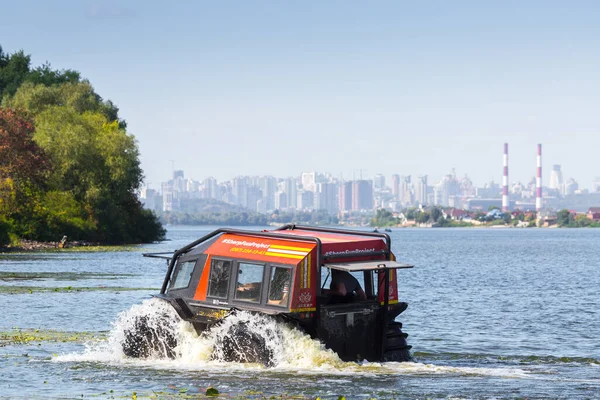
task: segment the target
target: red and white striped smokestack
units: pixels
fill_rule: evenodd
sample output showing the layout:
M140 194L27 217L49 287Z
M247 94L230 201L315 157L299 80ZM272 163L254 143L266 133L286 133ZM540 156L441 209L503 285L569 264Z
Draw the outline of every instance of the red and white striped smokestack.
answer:
M540 211L542 208L542 166L541 162L542 150L542 145L538 143L537 148L537 164L536 187L536 211Z
M503 180L502 203L502 211L506 212L509 208L508 180L508 143L504 143L503 167Z

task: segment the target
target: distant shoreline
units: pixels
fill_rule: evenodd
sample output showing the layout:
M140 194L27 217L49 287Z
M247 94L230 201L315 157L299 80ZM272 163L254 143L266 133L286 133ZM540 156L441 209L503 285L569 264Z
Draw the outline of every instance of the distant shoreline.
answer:
M68 241L64 247L60 247L58 242L48 242L28 240L21 240L18 246L12 246L0 247L0 253L13 253L53 251L93 251L97 252L130 249L134 246L138 246L139 244L116 245L112 245L83 241Z
M19 246L12 246L0 247L0 253L14 253L44 251L60 251L74 249L81 251L105 251L129 249L140 244L112 245L82 241L69 241L64 248L59 247L59 242L47 242L27 240L21 240ZM393 226L377 229L377 233L391 233L384 230L387 229L393 230L416 229L454 229L458 228L477 229L580 229L597 228L596 226L586 227L560 227L555 225L546 227L520 227L509 225L494 225L448 226L426 226L413 225L409 226ZM366 232L374 232L375 228L372 227L347 225L315 225L313 226L330 227L344 229L360 229ZM195 225L177 224L167 226L167 231L169 226L202 227L216 227L212 224L202 225ZM257 227L257 225L238 225L234 227L242 228L247 227ZM166 239L163 241L168 241L171 239Z

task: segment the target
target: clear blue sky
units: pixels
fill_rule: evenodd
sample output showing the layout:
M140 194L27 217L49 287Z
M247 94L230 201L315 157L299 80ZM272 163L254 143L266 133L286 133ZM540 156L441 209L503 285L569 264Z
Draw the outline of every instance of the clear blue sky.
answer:
M74 68L91 81L100 95L116 102L138 141L147 180L155 188L171 174L172 162L190 178L201 179L211 175L222 181L239 174L289 176L313 169L350 178L361 169L366 177L378 173L429 174L431 183L455 167L458 176L467 173L476 184L501 180L503 142L510 144L510 181L527 181L535 175L536 143L544 143L544 184L548 184L551 164L562 164L564 178L575 177L582 187L590 188L593 178L600 173L600 2L594 1L211 1L9 1L1 0L0 43L8 53L21 49L32 55L34 66L49 61L54 68Z

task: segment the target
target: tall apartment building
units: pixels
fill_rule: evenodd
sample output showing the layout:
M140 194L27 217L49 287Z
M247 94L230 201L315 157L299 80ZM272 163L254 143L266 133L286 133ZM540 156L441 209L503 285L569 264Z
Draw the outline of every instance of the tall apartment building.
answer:
M593 182L592 188L593 190L593 192L600 192L600 177L596 177Z
M348 181L349 182L341 182L338 187L338 209L343 212L347 212L352 210L352 182Z
M563 178L561 168L561 167L562 166L554 164L552 168L550 175L550 179L549 186L550 189L561 190L563 185Z
M454 198L460 194L460 184L455 175L453 174L449 174L444 176L440 182L435 186L434 197L434 205L448 206L455 204L450 204L450 199Z
M373 189L371 181L363 180L352 181L351 191L352 189L352 211L371 210L373 209Z
M400 185L398 197L400 202L403 206L409 206L413 204L412 191L411 175L406 176L400 176Z
M381 174L376 174L374 178L373 179L373 189L377 190L381 190L385 188L385 176Z
M267 210L275 210L275 194L277 190L277 179L272 176L265 176L259 178L258 186L262 191L264 199L264 203L263 207Z
M304 190L314 192L316 189L317 177L317 173L315 172L303 172L301 175L301 183Z
M285 210L288 208L287 195L284 191L279 191L275 193L274 200L274 206L276 210Z
M307 190L299 190L297 196L297 209L304 210L310 210L314 209L315 192Z
M426 175L418 177L418 178L415 190L415 201L421 205L425 205L428 203L427 194L428 189L427 184L427 175Z
M325 210L329 213L333 213L337 212L338 208L337 200L338 190L338 185L334 183L317 183L315 197L315 209L320 210Z
M168 212L173 211L173 192L172 181L166 182L161 183L162 203L162 211Z
M392 188L392 194L393 198L397 201L401 200L400 195L399 197L400 187L400 176L397 174L393 174L392 177L392 185L391 190Z
M209 177L204 180L203 185L204 189L203 190L203 197L206 198L217 199L220 197L219 194L219 189L217 180L213 177Z
M295 178L291 177L286 179L285 180L283 186L283 190L286 194L287 200L287 207L292 208L297 208L297 183Z
M246 206L249 210L253 211L257 211L258 210L257 205L259 201L263 198L263 193L261 189L259 187L255 186L250 186L247 188L246 197Z
M233 179L232 191L234 202L234 204L244 207L248 207L247 196L248 187L247 183L246 178L247 177L239 176Z
M577 182L572 178L569 178L563 185L563 187L562 192L563 196L573 195L579 188L579 186Z

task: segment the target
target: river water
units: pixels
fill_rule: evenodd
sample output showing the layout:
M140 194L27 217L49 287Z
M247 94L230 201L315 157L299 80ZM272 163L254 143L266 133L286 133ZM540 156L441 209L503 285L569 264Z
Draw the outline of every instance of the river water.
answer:
M415 264L415 269L399 271L401 299L410 305L400 317L417 360L413 363L344 363L318 343L292 330L285 333L285 350L278 365L269 369L261 366L209 361L211 342L186 331L185 356L172 360L125 360L116 341L124 319L141 310L156 307L149 296L159 291L166 268L165 261L143 258L141 252L172 251L210 231L210 227L171 227L168 232L169 241L111 252L56 252L0 255L0 333L0 398L114 398L143 398L202 398L207 387L216 387L225 398L309 398L336 399L343 394L346 398L491 399L600 398L600 252L600 229L401 229L391 232L393 248L399 260Z

